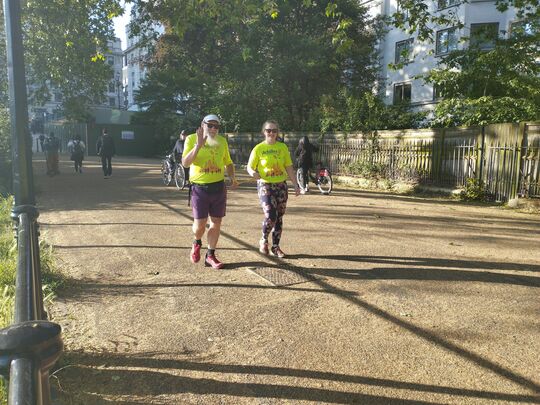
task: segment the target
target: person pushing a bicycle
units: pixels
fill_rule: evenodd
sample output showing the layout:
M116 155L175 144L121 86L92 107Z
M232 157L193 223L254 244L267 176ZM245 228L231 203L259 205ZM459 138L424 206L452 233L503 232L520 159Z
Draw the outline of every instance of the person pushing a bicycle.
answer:
M182 156L184 149L186 137L186 131L182 130L179 135L179 137L176 141L171 154L173 161L173 171L174 169L174 165L182 165ZM187 183L189 183L189 167L184 167L185 178Z
M309 191L309 182L308 173L309 169L313 166L313 152L317 152L319 150L318 147L310 143L308 136L303 136L300 140L298 146L295 151L296 167L302 169L303 187L301 193L303 194L307 191Z

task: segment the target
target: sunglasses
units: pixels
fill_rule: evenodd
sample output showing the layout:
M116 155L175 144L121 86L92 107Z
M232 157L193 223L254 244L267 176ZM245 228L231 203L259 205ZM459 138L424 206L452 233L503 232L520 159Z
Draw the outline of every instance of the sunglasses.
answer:
M276 128L267 128L263 130L267 133L272 133L276 134L278 133L278 129Z
M215 124L206 123L207 127L210 129L218 129L219 131L220 126L221 125Z

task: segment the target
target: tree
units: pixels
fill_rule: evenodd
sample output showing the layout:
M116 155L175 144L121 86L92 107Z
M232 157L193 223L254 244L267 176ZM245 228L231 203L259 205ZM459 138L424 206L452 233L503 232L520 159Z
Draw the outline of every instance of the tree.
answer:
M516 30L509 39L493 39L493 48L486 49L474 42L466 49L454 51L442 59L438 68L431 71L424 77L426 81L431 83L444 98L436 107L434 124L439 126L460 125L481 125L500 122L516 122L540 118L540 66L538 62L540 55L540 31L532 29L527 32Z
M423 112L411 112L407 104L401 104L389 106L385 105L383 101L371 93L367 92L360 97L348 94L345 90L334 97L325 97L322 104L321 131L325 132L330 131L344 131L348 132L357 131L368 133L378 130L386 130L410 128L419 128L425 124L427 113Z
M61 0L30 0L24 3L22 19L25 51L25 60L27 68L27 81L32 84L30 97L33 102L39 103L49 99L52 88L59 90L63 96L62 104L66 117L74 119L86 119L88 105L102 101L107 83L112 77L110 66L105 63L103 53L107 52L108 41L114 38L112 23L112 18L122 13L120 0L89 0L83 1Z
M196 7L189 1L138 2L139 19L136 26L149 28L151 22L161 22L166 28L166 32L157 43L148 79L138 94L138 103L153 113L162 106L168 114L179 113L189 117L199 117L206 112L220 113L229 130L258 130L262 122L271 117L277 119L284 128L298 130L319 129L321 100L344 89L357 96L371 90L377 78L376 43L378 36L377 25L366 16L366 10L352 0L341 0L333 2L315 2L308 0L270 1L262 2L255 0L225 2L199 1Z

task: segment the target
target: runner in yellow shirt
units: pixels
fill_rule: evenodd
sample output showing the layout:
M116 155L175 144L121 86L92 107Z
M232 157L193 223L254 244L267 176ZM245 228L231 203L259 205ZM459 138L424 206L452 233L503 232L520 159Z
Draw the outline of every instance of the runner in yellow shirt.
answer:
M269 120L262 125L262 132L265 137L264 141L255 146L250 155L247 167L248 173L257 180L258 195L265 216L262 227L262 237L259 244L260 253L269 254L282 258L286 256L279 246L282 232L283 216L285 214L288 197L287 176L292 182L297 197L300 191L293 168L290 152L285 144L277 141L279 130L277 121ZM268 248L268 238L272 231L272 248Z
M205 258L205 265L218 269L223 268L223 263L216 258L215 251L220 233L222 219L225 215L227 194L224 182L225 169L231 181L231 188L235 188L239 185L236 179L234 166L230 156L228 145L226 139L218 134L220 124L220 120L218 116L211 114L204 117L203 121L195 134L189 135L186 139L182 159L183 167L190 167L191 197L191 203L194 219L193 226L194 240L190 255L192 263L199 262L202 243L201 239L204 234L207 221L210 216L210 226L207 233L208 249Z

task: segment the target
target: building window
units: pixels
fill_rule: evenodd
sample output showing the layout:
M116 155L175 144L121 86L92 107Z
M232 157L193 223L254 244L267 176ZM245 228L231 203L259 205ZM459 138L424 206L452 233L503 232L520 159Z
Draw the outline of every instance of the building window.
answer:
M397 84L394 84L393 104L407 103L411 101L411 89L412 87L410 83L401 83Z
M450 28L444 30L438 31L436 35L436 55L440 55L448 53L452 51L457 50L458 40L457 34L455 28Z
M62 102L63 96L62 97L62 93L59 92L55 92L54 95L54 101L57 102Z
M510 35L511 37L522 36L530 36L535 35L536 31L533 25L530 21L522 20L520 21L516 21L511 23L510 28Z
M437 6L439 10L442 9L457 5L461 2L458 0L437 0Z
M436 85L434 85L433 88L433 100L439 100L443 98L443 93L441 89Z
M109 106L114 107L116 106L116 98L114 97L109 97Z
M114 64L114 57L112 56L108 56L107 59L107 63L111 66L115 65Z
M109 83L108 86L108 90L110 93L114 93L115 91L115 84L113 83Z
M396 42L395 49L395 64L402 63L412 62L412 57L413 39L412 38L402 41Z
M487 23L471 24L470 33L470 46L485 50L494 48L496 39L498 38L499 27L499 23Z

